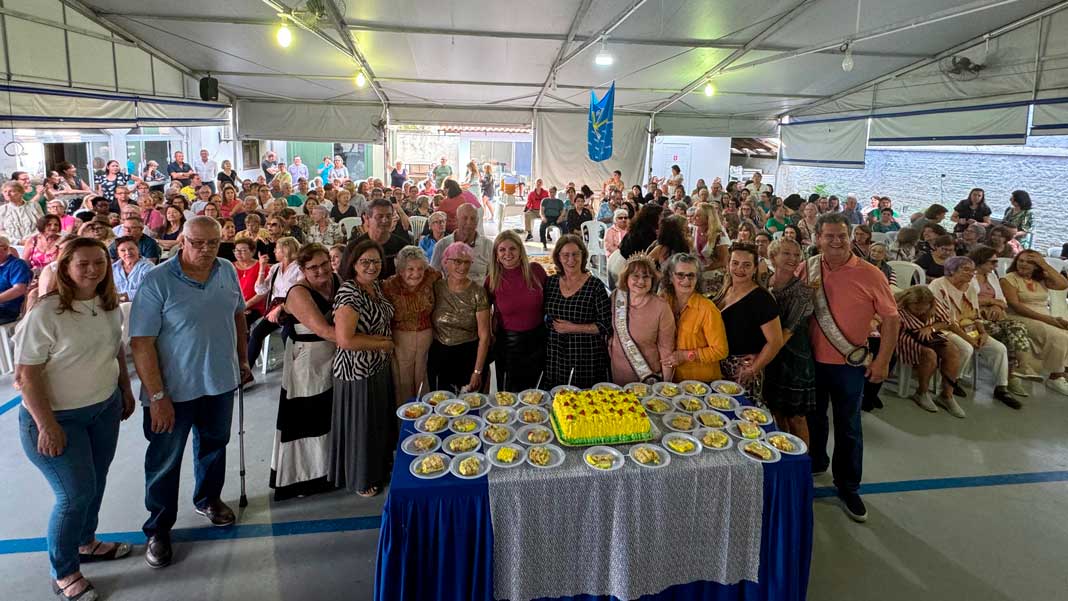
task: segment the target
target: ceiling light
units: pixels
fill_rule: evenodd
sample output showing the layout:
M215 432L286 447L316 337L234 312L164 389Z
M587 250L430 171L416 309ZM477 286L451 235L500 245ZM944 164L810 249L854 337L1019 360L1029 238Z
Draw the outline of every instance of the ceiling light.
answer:
M279 45L284 48L288 48L292 41L292 34L286 23L283 22L279 27L276 33L276 40Z
M595 58L595 64L601 66L611 66L614 62L614 57L608 53L607 45L607 41L605 37L601 37L601 46L599 51Z
M367 82L367 78L361 70L355 77L355 83L357 87L361 88L365 87Z
M842 61L841 66L843 71L848 72L852 71L854 65L854 61L852 53L852 49L851 45L846 48L845 52L845 56Z
M705 96L710 97L714 95L716 91L714 87L711 82L706 82L704 88L704 92Z

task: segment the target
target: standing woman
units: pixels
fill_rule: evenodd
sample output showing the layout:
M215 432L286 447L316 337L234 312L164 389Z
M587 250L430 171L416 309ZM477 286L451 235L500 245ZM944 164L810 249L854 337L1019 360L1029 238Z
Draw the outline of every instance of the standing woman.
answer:
M21 378L23 399L19 417L21 443L26 456L43 474L57 497L49 522L47 538L53 592L63 599L97 599L93 586L80 572L80 562L120 559L128 555L133 547L126 543L105 543L96 539L97 520L109 468L117 446L120 422L133 414L134 402L121 335L122 316L114 287L108 251L100 241L77 238L66 245L58 262L58 293L46 295L23 320L16 335L16 361Z
M483 170L483 174L480 183L481 195L483 206L488 208L488 212L492 221L494 218L494 211L493 207L495 203L496 187L492 166L490 163L485 163ZM502 211L500 218L503 222L504 215L503 213L504 209L503 205L497 208Z
M569 234L561 236L554 247L552 257L557 273L547 278L544 290L545 321L549 329L546 350L546 366L543 389L569 383L580 388L590 388L596 383L609 381L609 361L606 339L612 332L611 317L611 302L603 284L586 270L588 251L580 236Z
M394 344L393 373L396 400L398 407L421 391L426 392L430 390L427 379L427 364L429 350L433 339L432 316L434 305L434 283L441 278L440 273L430 267L428 258L419 247L409 245L400 249L395 257L396 273L385 280L382 285L384 293L395 309L391 323Z
M126 186L131 179L138 182L143 180L135 175L123 173L119 162L115 160L109 160L106 165L104 173L95 177L96 193L106 198L113 203L115 202L115 189L120 186Z
M475 161L470 161L467 165L462 183L462 188L469 191L478 198L482 198L481 189L481 178L478 167Z
M708 382L721 379L720 361L728 356L727 338L721 315L714 303L696 292L700 269L699 259L694 254L676 254L669 259L664 268L660 294L667 302L672 311L677 329L674 355L665 362L666 366L673 367L674 381L693 380Z
M656 294L659 279L653 260L643 255L631 256L619 277L616 289L611 296L611 306L613 329L609 342L609 352L613 382L619 385L640 382L672 381L675 349L676 325L670 305Z
M493 249L494 260L491 264L486 286L493 311L493 330L495 342L495 365L498 389L517 392L535 387L544 369L546 332L543 317L544 287L548 276L540 264L529 262L522 240L513 230L506 230L497 236Z
M333 300L341 282L331 269L329 252L326 247L313 243L303 247L295 260L303 276L290 289L283 304L286 344L269 484L274 490L275 501L326 491L332 488L327 478L329 471L330 430L333 402L333 384L332 361L336 349L333 319Z
M667 180L667 188L668 186L667 194L669 198L674 196L676 188L684 186L684 180L679 165L672 165L670 169L671 173Z
M224 191L228 186L234 188L236 195L236 188L240 183L240 175L232 169L232 164L230 160L223 160L221 164L221 169L216 178L218 183L217 188ZM229 216L228 214L224 216Z
M168 179L166 174L159 170L159 164L154 160L149 160L142 175L143 181L149 185L150 191L155 192L157 191L162 192Z
M727 284L715 301L725 323L730 355L720 363L724 377L747 387L750 398L763 402L764 369L778 353L783 345L783 337L778 307L770 293L758 285L755 278L759 259L756 245L736 242L730 249Z
M344 281L334 299L334 318L337 349L332 366L334 383L328 479L337 487L341 487L365 497L376 496L388 480L397 431L390 361L394 346L389 325L395 309L383 294L378 278L384 258L382 247L373 240L365 239L347 248L342 263L341 277Z
M442 264L446 276L434 283L434 307L432 316L434 339L430 346L428 371L429 385L434 389L479 391L482 387L484 370L487 364L491 333L490 305L485 288L471 281L468 276L473 260L470 247L465 242L454 242L444 249Z
M233 264L238 274L239 286L246 304L245 314L247 323L253 323L265 313L266 304L264 300L256 300L257 295L255 289L260 269L260 264L255 258L255 241L245 238L241 238L234 241L234 259Z

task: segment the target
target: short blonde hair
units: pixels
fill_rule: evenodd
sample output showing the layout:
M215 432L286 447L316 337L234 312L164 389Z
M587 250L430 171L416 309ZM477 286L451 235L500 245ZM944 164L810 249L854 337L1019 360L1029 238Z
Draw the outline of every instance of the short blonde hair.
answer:
M284 249L292 261L296 259L300 250L300 245L296 238L289 236L285 236L276 241L276 248Z

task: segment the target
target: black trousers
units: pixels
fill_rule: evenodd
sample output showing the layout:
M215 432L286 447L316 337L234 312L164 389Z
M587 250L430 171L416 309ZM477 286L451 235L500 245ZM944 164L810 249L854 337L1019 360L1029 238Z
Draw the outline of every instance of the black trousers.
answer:
M278 330L280 326L265 319L260 319L250 330L247 346L247 353L248 361L250 366L254 365L256 360L259 356L265 339L272 333Z
M555 225L561 229L562 232L563 228L560 224L555 223L555 219L550 220L546 219L541 221L539 230L540 240L543 244L547 244L547 232L549 227Z
M546 335L545 326L540 326L533 330L520 332L498 329L493 351L493 357L498 389L517 393L535 387L544 370Z

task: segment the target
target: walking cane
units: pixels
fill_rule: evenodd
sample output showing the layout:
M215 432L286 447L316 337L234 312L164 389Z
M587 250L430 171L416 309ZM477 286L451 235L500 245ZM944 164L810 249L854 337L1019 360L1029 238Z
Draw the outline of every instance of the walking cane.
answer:
M240 492L239 507L243 508L248 505L248 500L246 494L246 474L244 438L245 431L244 428L244 414L243 391L244 383L239 386L238 392L239 418L239 432Z

